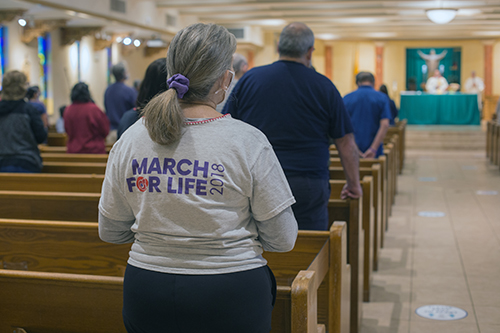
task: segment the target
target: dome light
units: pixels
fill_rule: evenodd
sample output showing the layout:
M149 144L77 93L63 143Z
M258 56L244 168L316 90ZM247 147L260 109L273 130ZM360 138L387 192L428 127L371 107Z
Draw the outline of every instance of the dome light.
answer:
M141 41L137 39L135 39L133 43L135 47L139 47L141 45Z
M426 14L429 19L433 22L437 24L445 24L451 22L455 17L457 13L457 9L445 8L438 8L436 9L430 9L426 10Z
M27 25L27 21L25 19L21 18L18 20L18 24L23 27L25 27Z

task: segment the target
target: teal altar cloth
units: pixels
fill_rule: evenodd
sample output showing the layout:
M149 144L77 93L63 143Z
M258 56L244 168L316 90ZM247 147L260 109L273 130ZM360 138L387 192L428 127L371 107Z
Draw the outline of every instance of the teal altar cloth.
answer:
M478 106L477 94L463 94L459 93L438 95L421 93L410 94L402 92L401 94L399 118L408 120L408 124L429 125L436 124L443 125L480 125L480 116Z

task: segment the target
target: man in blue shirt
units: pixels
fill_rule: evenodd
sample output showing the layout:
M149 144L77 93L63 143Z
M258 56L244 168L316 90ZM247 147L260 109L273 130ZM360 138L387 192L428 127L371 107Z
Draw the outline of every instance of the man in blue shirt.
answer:
M300 229L324 230L328 228L328 212L327 207L330 194L329 183L329 137L333 138L340 154L346 175L347 184L342 192L342 198L362 196L359 181L359 163L357 151L352 132L352 126L341 97L338 91L329 79L310 68L312 53L314 49L314 34L304 23L290 23L281 33L278 49L280 56L279 61L272 64L251 69L242 77L234 88L223 110L224 114L229 113L234 117L255 126L265 133L273 147L282 166L296 200L292 207Z
M383 154L383 140L387 132L391 115L389 100L388 96L374 89L375 80L373 74L366 72L359 72L356 77L357 90L344 96L344 102L351 119L354 129L354 136L359 149L360 156L364 158L372 158L377 157Z
M137 91L133 88L128 86L124 83L128 76L125 66L121 63L120 63L113 66L111 70L116 82L108 87L106 90L104 98L104 103L106 114L110 121L110 128L111 130L107 140L110 144L116 142L116 131L121 118L125 112L133 108L135 105L137 97Z

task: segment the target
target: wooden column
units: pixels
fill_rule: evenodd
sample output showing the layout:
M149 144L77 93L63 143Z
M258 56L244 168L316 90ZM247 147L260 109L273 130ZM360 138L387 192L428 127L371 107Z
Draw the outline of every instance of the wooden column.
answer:
M383 83L383 62L384 44L382 43L376 43L376 51L375 82L375 89L378 89Z
M332 46L328 45L326 46L325 47L325 76L326 76L331 80L333 80L333 70L332 61L333 55Z
M254 67L254 51L252 50L248 50L247 53L248 68L249 70Z
M485 41L484 44L485 63L484 74L484 81L485 87L484 91L485 97L491 96L492 95L493 73L493 41Z

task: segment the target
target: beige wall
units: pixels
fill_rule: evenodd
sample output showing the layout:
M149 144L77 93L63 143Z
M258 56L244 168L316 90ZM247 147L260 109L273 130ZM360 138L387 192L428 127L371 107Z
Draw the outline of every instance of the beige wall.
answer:
M463 84L470 74L474 69L480 77L484 78L484 43L480 40L436 40L423 41L392 41L384 42L383 82L388 86L390 95L398 104L400 92L406 90L406 48L447 47L460 47L462 52L461 73L461 80ZM313 55L313 64L317 71L325 75L324 45L331 45L333 50L333 82L343 96L355 89L355 71L368 71L375 74L376 42L366 41L325 41L317 40L315 44L316 49ZM276 61L278 56L275 50L275 34L267 32L265 36L265 46L256 52L256 66L266 64ZM494 44L493 77L493 94L500 95L500 41Z
M280 35L273 32L264 32L264 46L256 50L254 56L254 66L261 66L269 64L278 60L277 43L279 36Z
M5 25L8 27L8 37L9 41L8 48L8 59L7 70L17 70L21 71L27 75L30 85L39 85L40 75L40 67L38 55L38 46L36 38L28 44L26 44L21 41L22 31L22 27L15 20Z

